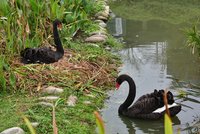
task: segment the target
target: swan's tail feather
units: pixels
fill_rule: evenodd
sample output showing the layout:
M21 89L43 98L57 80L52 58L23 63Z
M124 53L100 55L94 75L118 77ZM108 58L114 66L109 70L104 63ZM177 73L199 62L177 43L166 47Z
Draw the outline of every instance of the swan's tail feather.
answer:
M37 49L31 48L27 48L23 50L22 50L20 54L22 58L22 62L26 64L31 63L36 63L38 59L37 56Z

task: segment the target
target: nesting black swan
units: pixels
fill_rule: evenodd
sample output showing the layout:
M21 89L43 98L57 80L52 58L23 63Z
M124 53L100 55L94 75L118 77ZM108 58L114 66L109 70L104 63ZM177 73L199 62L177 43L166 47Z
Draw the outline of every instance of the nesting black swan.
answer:
M164 113L165 113L164 100L163 98L164 90L158 90L160 91L155 90L152 93L141 96L131 107L129 107L133 102L135 98L136 92L136 86L134 80L129 76L125 74L121 75L116 79L116 84L117 90L122 82L127 81L129 85L129 92L128 96L124 102L125 103L121 104L118 110L119 115L123 115L131 118L148 119L158 119L162 117L163 117ZM174 101L173 95L169 90L167 93L168 106L170 114L172 117L179 113L181 110L181 105L177 105Z
M61 41L59 37L58 30L58 28L61 28L62 24L60 23L62 22L57 19L53 22L53 32L54 42L56 46L55 45L57 51L51 50L51 48L44 47L42 48L25 48L25 49L21 51L22 62L26 64L33 63L44 63L48 64L51 63L56 62L63 57L64 53L64 50Z

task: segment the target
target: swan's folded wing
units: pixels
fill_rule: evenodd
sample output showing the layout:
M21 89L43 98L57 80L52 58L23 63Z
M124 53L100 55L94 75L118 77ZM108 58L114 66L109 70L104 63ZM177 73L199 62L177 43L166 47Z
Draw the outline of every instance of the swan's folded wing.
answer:
M39 62L46 63L50 63L58 61L58 59L56 57L56 52L52 50L47 48L48 49L43 48L41 49L39 49L37 54Z
M139 101L149 98L157 97L158 96L158 92L155 88L154 92L147 94L144 95L139 98L136 102ZM160 91L160 90L159 89L159 91Z
M148 97L150 98L145 98L138 101L136 101L136 103L132 104L134 105L127 110L129 111L133 111L130 113L139 114L147 114L151 113L158 108L159 108L158 101L155 97Z

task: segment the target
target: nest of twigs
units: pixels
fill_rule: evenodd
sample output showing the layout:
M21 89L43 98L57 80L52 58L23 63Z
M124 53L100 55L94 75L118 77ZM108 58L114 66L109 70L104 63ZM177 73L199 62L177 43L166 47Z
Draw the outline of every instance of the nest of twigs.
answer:
M112 72L116 72L117 66L113 60L113 63L108 62L107 60L100 57L96 59L96 62L79 59L73 58L76 57L76 53L74 51L70 50L65 50L65 54L62 59L61 58L58 62L51 64L26 64L21 63L20 59L16 60L10 65L13 66L16 78L16 85L17 89L27 89L33 92L38 90L38 87L42 87L51 85L65 88L65 87L74 89L79 90L87 90L98 88L98 89L104 87L105 89L109 87L114 86L115 82L115 77Z

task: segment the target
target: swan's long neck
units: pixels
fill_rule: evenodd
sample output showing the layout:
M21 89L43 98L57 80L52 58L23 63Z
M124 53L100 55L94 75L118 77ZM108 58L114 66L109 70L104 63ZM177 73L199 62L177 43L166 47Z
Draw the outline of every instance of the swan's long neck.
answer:
M125 77L127 78L123 80L126 81L127 81L129 85L129 92L128 96L124 102L124 103L120 105L118 113L119 111L120 115L122 112L127 110L128 108L133 102L135 98L136 92L136 87L135 83L132 78L128 77Z
M56 45L56 51L61 53L64 54L64 50L60 39L59 36L58 32L57 25L55 22L53 25L53 30L54 42Z

